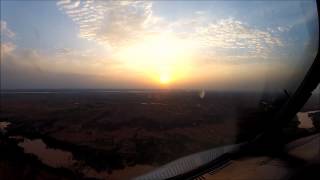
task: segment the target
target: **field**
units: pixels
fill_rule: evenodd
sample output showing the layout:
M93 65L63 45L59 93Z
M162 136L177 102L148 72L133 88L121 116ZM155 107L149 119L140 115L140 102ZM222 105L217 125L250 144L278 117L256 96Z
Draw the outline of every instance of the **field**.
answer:
M123 175L127 173L133 176L149 171L178 158L214 147L246 140L258 134L267 124L271 123L272 114L262 102L267 102L267 98L257 93L246 93L240 92L234 93L206 92L204 97L200 98L198 91L134 90L127 91L95 90L85 90L51 91L9 91L1 94L1 109L0 120L10 122L7 136L22 136L31 139L42 139L48 147L65 150L71 152L76 160L83 162L98 172L105 172L116 177L118 171Z

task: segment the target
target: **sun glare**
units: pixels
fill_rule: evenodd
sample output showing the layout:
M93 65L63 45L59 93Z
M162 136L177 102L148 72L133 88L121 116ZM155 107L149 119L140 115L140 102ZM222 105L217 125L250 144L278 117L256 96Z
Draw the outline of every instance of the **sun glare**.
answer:
M122 60L129 70L133 70L135 72L144 74L145 79L149 79L153 82L150 83L155 83L159 85L170 84L174 81L178 81L186 77L191 66L192 54L193 47L191 42L186 42L186 40L178 38L173 35L167 34L157 36L147 37L142 41L135 44L130 45L118 52L118 57Z
M163 73L165 74L161 74L160 76L160 80L159 78L161 84L169 84L171 79L169 74Z

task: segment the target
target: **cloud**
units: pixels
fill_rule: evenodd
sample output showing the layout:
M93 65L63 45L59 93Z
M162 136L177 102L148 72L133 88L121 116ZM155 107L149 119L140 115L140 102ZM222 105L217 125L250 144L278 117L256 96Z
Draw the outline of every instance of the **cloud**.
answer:
M90 40L94 40L114 46L120 45L125 43L131 39L136 38L138 33L139 35L142 30L143 32L143 27L146 22L151 15L151 2L123 1L92 1L94 0L86 1L73 1L68 0L57 2L57 6L69 16L79 27L79 36Z
M242 55L247 58L251 56L252 57L265 57L269 54L271 49L275 47L279 47L283 46L282 41L269 32L254 28L240 21L236 20L232 18L223 19L213 22L209 22L205 17L200 19L191 19L178 22L171 26L172 30L176 29L181 32L184 31L183 38L188 38L193 39L198 42L205 51L211 51L222 56L239 57Z
M258 29L238 20L232 18L222 19L215 21L210 20L206 11L195 11L194 17L186 19L181 18L175 21L170 21L158 16L153 13L152 6L152 2L144 1L96 1L92 0L88 1L77 1L65 0L57 2L57 6L75 22L79 28L79 37L98 42L113 48L119 48L143 41L145 37L169 32L182 39L188 39L192 42L199 45L200 53L204 51L209 51L219 56L240 57L238 56L266 58L269 55L272 48L284 46L282 41L267 30ZM286 31L283 26L279 30Z
M117 64L106 63L103 59L95 58L87 56L76 55L75 50L70 50L70 53L66 56L50 55L35 49L25 49L19 48L13 52L5 54L1 58L1 74L0 78L1 87L5 89L28 88L93 88L113 88L146 87L138 84L132 76L123 76L124 73L128 74L128 71L124 72L120 71L117 72Z
M5 59L3 58L12 52L12 51L16 49L16 45L10 41L15 35L15 33L11 30L9 28L6 21L2 21L1 19L1 42L1 59ZM9 41L5 41L6 38L8 38Z
M56 3L58 4L56 5L61 6L65 9L72 9L77 8L80 4L80 0L72 0L74 1L68 0L62 0Z
M11 30L9 28L6 21L1 20L0 24L1 26L1 39L4 37L13 38L15 35L15 33Z
M3 56L12 52L16 47L13 43L7 42L5 43L1 43L1 56Z
M287 26L281 26L277 27L278 31L283 32L288 32L289 31L291 27Z
M60 48L56 49L58 54L66 55L71 53L74 51L72 49L68 48Z

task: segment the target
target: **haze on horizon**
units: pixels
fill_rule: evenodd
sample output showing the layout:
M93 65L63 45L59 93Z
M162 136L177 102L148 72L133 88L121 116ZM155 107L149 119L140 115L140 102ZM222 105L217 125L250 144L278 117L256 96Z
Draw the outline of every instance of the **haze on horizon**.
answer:
M231 90L258 90L266 88L281 88L288 78L299 77L301 66L309 66L311 61L316 56L318 45L314 37L318 35L317 13L315 1L172 1L100 1L90 0L86 1L74 0L49 1L1 1L1 89L78 88L109 88L196 89Z

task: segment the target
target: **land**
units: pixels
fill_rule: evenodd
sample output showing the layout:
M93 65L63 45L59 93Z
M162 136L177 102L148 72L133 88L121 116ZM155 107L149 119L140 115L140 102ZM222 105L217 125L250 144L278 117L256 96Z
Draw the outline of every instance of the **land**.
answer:
M206 92L205 97L201 98L198 91L140 90L121 91L89 90L77 90L49 91L8 91L1 93L1 109L0 120L12 123L5 136L23 136L31 139L40 138L50 147L70 151L77 160L84 162L98 172L105 171L121 180L117 173L127 174L122 170L131 169L135 167L144 167L140 170L135 169L133 173L128 171L131 176L136 176L156 168L164 164L184 156L218 146L244 141L256 135L273 122L271 120L274 115L274 109L282 103L273 101L256 93L232 92L228 93L216 92Z

